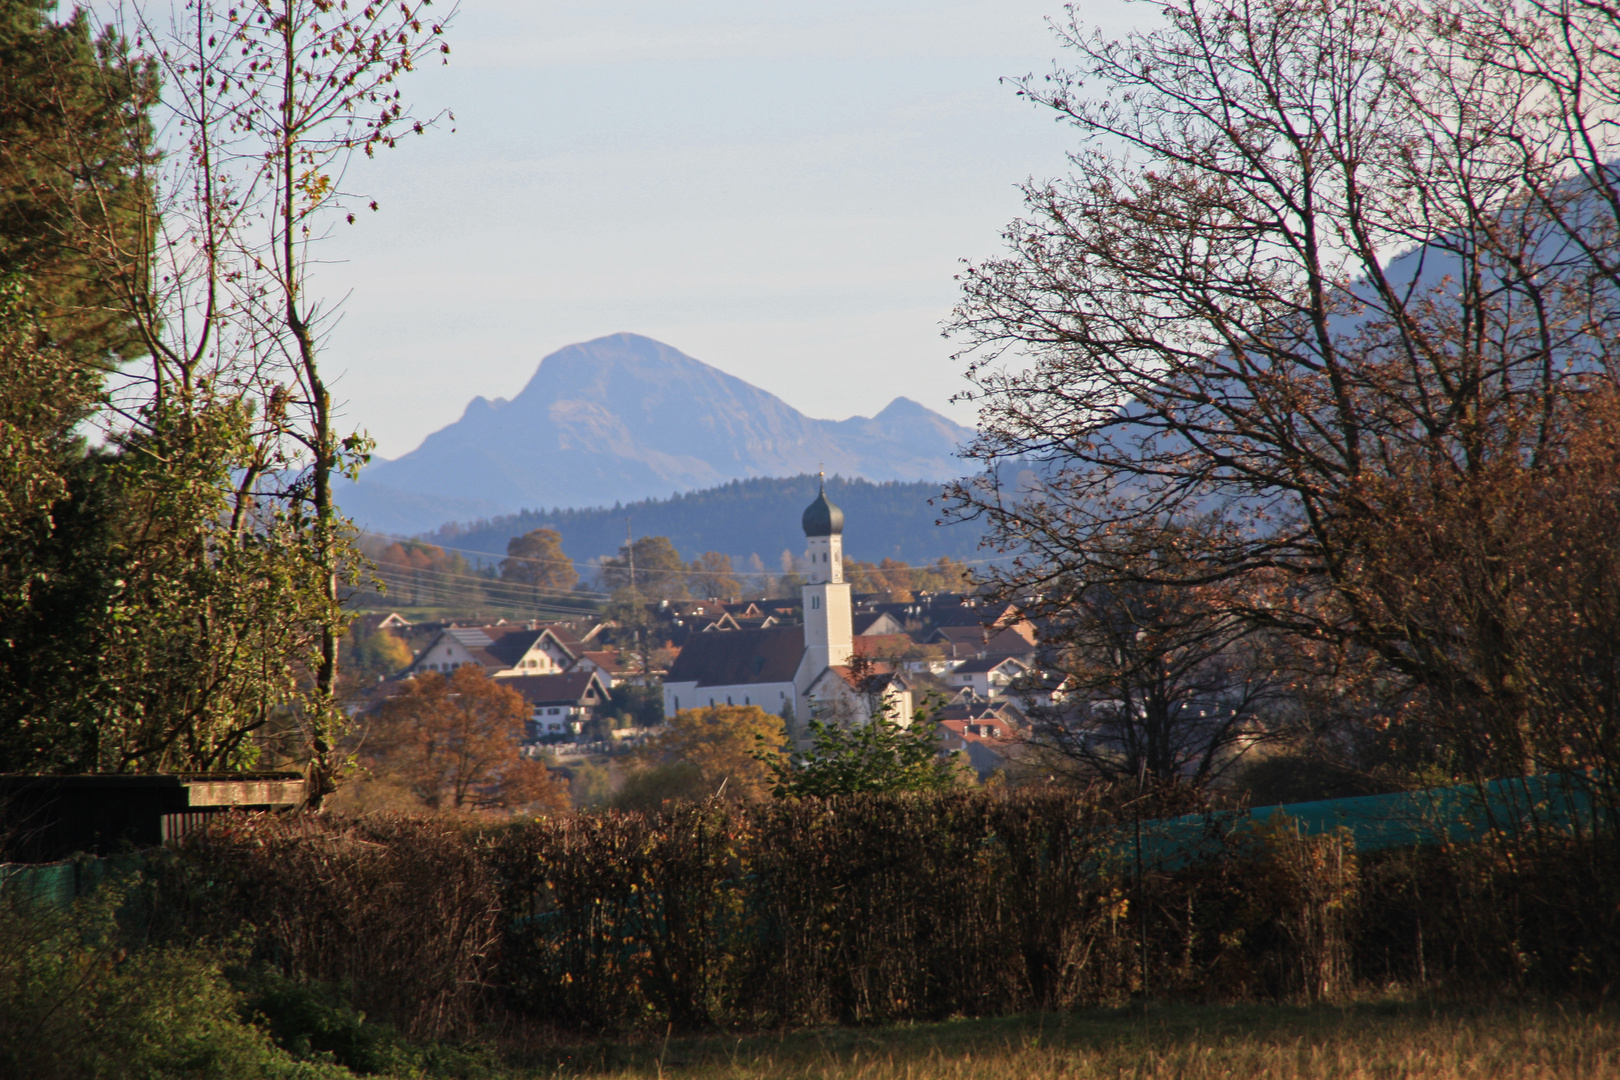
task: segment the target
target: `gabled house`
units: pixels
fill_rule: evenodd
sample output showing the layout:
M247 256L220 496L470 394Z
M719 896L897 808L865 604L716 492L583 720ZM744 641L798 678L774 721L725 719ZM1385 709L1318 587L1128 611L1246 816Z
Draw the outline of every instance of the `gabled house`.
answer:
M1024 745L1022 737L1015 727L993 710L985 709L974 715L941 717L937 733L942 752L963 751L969 764L982 779L999 768L1004 768Z
M835 721L846 726L869 723L875 712L882 710L891 722L907 727L911 724L914 705L913 688L904 675L883 661L858 666L842 665L827 668L811 681L806 694L813 715L824 722Z
M944 677L950 688L969 690L978 697L999 701L1007 695L1008 686L1016 680L1029 674L1031 666L1013 655L966 660L959 664Z
M617 653L611 650L589 650L581 652L571 671L593 671L599 673L610 688L624 682L627 672Z
M797 690L794 679L804 654L804 628L800 626L777 626L754 630L714 631L690 635L664 678L664 705L666 717L680 710L718 705L755 705L779 715L792 715L797 707Z
M561 673L573 667L582 648L570 632L551 627L532 628L521 626L490 625L477 627L448 627L434 636L402 674L406 676L427 672L447 673L466 664L477 663L493 678Z
M857 636L880 636L905 635L905 628L891 613L884 611L856 612L853 617L852 626L853 633Z
M947 656L956 659L974 659L1003 656L1029 656L1036 651L1036 631L1034 625L1026 620L1020 620L1010 625L985 627L976 625L944 626L937 628L926 642L944 647Z
M549 737L579 735L588 723L608 707L611 696L607 683L598 671L574 671L560 674L507 676L500 684L521 694L533 712L528 727L529 742Z

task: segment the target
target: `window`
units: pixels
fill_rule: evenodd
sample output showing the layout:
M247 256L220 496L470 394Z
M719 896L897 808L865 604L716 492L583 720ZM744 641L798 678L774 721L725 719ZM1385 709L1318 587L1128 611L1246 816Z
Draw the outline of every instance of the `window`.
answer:
M812 609L819 609L819 596L812 596Z
M680 711L680 700L678 694L673 697L673 711Z
M745 695L745 705L750 705L751 703L750 698Z

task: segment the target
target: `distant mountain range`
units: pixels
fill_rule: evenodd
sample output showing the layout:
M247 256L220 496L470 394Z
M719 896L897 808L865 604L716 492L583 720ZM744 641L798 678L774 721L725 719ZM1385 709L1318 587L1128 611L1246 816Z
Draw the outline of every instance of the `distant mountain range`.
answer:
M507 515L526 509L600 507L721 485L735 479L795 476L823 467L827 473L878 481L942 481L961 474L965 464L953 455L974 433L909 399L897 398L874 417L832 421L809 418L775 396L650 338L624 332L566 347L544 358L526 387L513 400L473 398L458 421L428 436L421 446L397 459L372 464L358 483L341 485L339 505L364 528L404 535L431 530L447 522Z
M625 539L627 523L637 536L666 535L686 560L711 550L732 556L736 569L747 572L750 557L757 555L766 570L779 573L781 552L801 555L805 545L800 516L817 492L817 478L807 474L794 477L749 479L664 499L646 500L610 508L534 511L440 529L424 539L490 561L504 557L509 538L540 527L557 529L565 552L580 565L598 557L615 554ZM946 556L966 560L985 555L977 547L984 530L981 521L936 525L942 511L940 482L878 482L829 476L826 493L845 514L845 552L851 557L875 562L888 557L913 565Z

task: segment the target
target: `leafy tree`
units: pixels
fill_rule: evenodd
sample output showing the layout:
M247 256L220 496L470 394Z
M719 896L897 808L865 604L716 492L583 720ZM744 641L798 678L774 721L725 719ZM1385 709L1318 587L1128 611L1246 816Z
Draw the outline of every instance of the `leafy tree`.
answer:
M609 807L619 810L648 812L657 811L673 803L699 802L713 795L716 787L707 781L698 767L686 762L674 761L665 763L657 763L634 769L625 776L619 788L606 801Z
M146 409L143 426L76 462L65 497L56 502L36 527L10 539L28 581L16 604L5 612L6 647L0 654L0 754L8 771L122 772L220 769L251 765L292 748L264 745L300 697L301 660L316 641L327 610L319 590L310 588L315 557L306 531L283 513L256 516L251 528L231 526L232 476L252 455L246 410L224 404L184 414Z
M761 799L767 792L773 776L769 762L781 760L788 741L783 718L755 706L712 706L707 708L682 710L669 719L667 730L650 741L640 752L641 761L649 765L683 764L696 769L705 795L722 794L730 800Z
M130 52L111 27L95 35L87 12L79 8L62 24L50 20L55 4L36 0L0 0L0 257L0 279L26 280L42 333L66 361L98 368L142 356L147 350L129 301L142 295L147 268L140 253L149 248L151 194L141 172L155 154L150 113L160 88L153 63Z
M948 556L942 556L933 563L909 568L913 588L918 591L935 592L965 592L972 588L971 573L963 563Z
M500 580L528 587L532 591L535 607L541 606L543 595L565 592L574 588L580 579L572 561L562 550L560 536L556 530L541 527L508 541L507 558L500 563Z
M49 533L49 509L67 494L70 477L84 450L72 432L100 401L98 380L89 370L68 360L53 346L42 341L42 329L28 308L20 282L0 283L0 544L5 557L0 558L0 596L8 603L26 602L29 585L25 547L41 539L40 530Z
M704 553L690 564L687 588L695 596L705 598L732 599L741 596L742 586L734 570L729 556L713 551Z
M515 810L564 810L568 806L566 785L554 780L543 762L522 757L520 749L530 711L522 695L490 678L477 665L464 665L450 674L426 673L405 681L399 694L382 703L370 721L365 751L375 776L404 784L424 806L438 810L472 811Z
M817 718L807 720L811 747L784 759L763 746L760 760L771 770L770 791L779 798L840 795L866 792L941 791L962 785L963 777L959 751L947 756L940 753L936 722L924 708L916 711L909 725L901 725L889 715L889 709L878 701L870 723L847 725Z
M669 539L663 535L638 538L632 544L622 545L617 557L604 560L600 567L603 587L613 593L627 592L646 600L687 599L687 566Z
M473 567L462 553L416 540L396 540L371 534L363 534L357 539L356 549L371 562L371 580L358 583L360 591L352 602L354 606L381 606L388 603L411 605L475 608L490 602L508 600L492 567Z
M352 625L344 641L342 656L345 681L352 690L363 692L374 687L376 683L405 669L411 662L414 655L409 645L389 629L366 630L361 623Z
M615 715L629 722L629 726L644 728L656 727L664 721L663 695L661 686L654 684L644 684L632 682L623 682L610 689L611 704Z
M410 5L340 16L323 0L269 0L246 13L204 1L165 27L136 18L132 33L91 36L83 19L49 27L38 5L0 8L0 95L7 154L0 257L22 273L46 311L45 338L66 346L40 356L77 363L146 353L146 361L112 377L103 410L90 418L108 433L103 447L66 465L50 512L2 542L21 553L22 599L7 612L0 731L8 768L88 770L207 769L277 761L308 763L316 802L344 764L335 739L345 720L335 697L342 589L357 573L351 530L331 501L331 473L359 468L368 440L338 434L317 347L325 314L308 283L309 247L343 201L333 179L354 149L374 152L420 124L406 113L393 84L440 29ZM162 109L172 146L154 155L148 112ZM157 96L159 74L172 92Z

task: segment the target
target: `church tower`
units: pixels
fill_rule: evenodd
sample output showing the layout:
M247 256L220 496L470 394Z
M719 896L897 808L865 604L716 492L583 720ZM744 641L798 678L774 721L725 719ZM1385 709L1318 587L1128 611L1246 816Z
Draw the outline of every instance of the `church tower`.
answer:
M824 473L820 492L814 502L803 512L802 525L807 538L809 563L807 581L802 590L804 624L805 662L801 668L813 677L828 667L848 664L853 652L852 601L850 586L844 581L842 566L843 513L826 498Z

